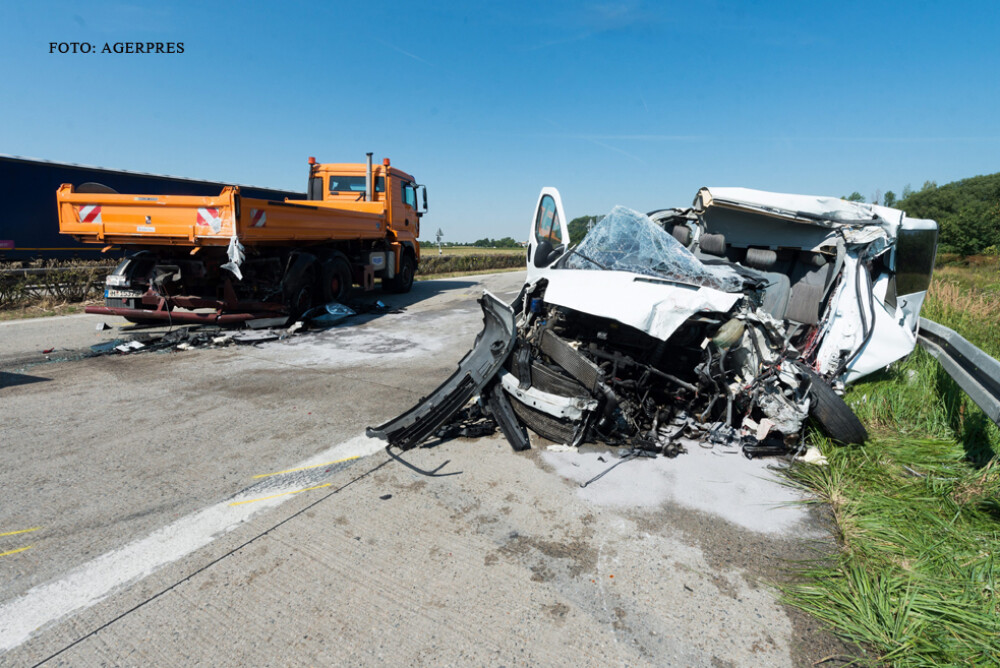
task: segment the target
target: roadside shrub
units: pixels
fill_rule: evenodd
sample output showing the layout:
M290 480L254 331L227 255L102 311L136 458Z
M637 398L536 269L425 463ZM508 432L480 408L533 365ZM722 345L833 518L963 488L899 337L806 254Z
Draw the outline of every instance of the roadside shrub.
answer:
M76 260L66 261L39 260L31 262L0 263L0 310L54 303L75 303L98 297L102 294L105 276L117 265L117 260L80 261Z

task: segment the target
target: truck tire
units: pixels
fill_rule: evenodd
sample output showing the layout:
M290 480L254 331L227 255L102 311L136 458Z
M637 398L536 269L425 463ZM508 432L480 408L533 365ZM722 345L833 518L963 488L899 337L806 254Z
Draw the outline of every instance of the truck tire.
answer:
M406 251L401 258L399 270L392 279L383 280L383 287L388 291L394 293L406 293L410 291L413 285L416 268L416 261L414 256L411 251Z
M810 392L812 400L810 408L810 416L831 439L842 444L862 444L867 440L868 434L864 426L851 409L824 379L811 369L802 366L798 367L810 378L811 384Z
M335 301L342 302L350 292L352 285L352 275L350 265L346 257L338 253L323 261L321 272L321 284L320 294L325 304Z
M316 273L314 267L310 267L304 272L301 282L295 290L291 294L287 305L289 316L288 323L289 325L300 319L302 315L314 305L316 292Z

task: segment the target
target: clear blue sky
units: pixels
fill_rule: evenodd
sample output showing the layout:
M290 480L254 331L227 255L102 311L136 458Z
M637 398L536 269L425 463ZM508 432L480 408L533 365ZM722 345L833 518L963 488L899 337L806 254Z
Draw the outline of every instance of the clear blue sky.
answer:
M700 186L743 186L778 191L841 196L856 190L864 194L1000 171L1000 6L995 2L605 2L583 3L241 2L6 0L0 6L0 153L274 187L304 189L307 156L324 161L362 161L366 150L387 157L428 185L431 209L423 231L443 228L446 240L527 235L531 211L542 185L559 187L569 216L605 213L618 203L641 210L688 204ZM183 55L49 55L50 41L173 41L185 43Z

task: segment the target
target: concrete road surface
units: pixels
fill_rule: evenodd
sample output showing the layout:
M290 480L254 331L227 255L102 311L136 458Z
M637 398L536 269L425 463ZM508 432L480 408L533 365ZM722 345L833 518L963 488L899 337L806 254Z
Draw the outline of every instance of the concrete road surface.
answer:
M476 299L485 287L509 302L524 274L508 273L417 283L411 295L380 296L403 312L360 316L332 329L259 345L87 357L90 345L118 337L123 321L97 332L101 317L81 316L0 323L0 664L81 666L504 665L800 666L851 652L808 618L778 603L773 586L791 559L809 558L828 535L762 463L692 445L677 459L628 461L585 489L581 484L617 460L611 450L564 451L539 440L530 452L515 454L501 437L445 442L399 454L364 436L364 429L399 414L443 381L472 344L483 320Z

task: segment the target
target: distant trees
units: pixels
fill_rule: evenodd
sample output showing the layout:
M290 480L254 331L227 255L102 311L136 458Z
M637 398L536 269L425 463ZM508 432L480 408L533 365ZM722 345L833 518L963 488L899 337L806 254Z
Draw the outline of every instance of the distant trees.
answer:
M603 216L592 216L583 216L575 218L568 223L567 227L571 242L575 244L583 240L590 228L598 222L603 219Z
M935 219L940 225L939 241L941 250L965 256L984 252L991 248L1000 247L1000 173L969 178L939 186L934 181L926 181L919 192L914 192L907 186L904 190L904 198L897 202L897 207L905 211L910 217Z
M484 248L515 248L520 246L518 241L510 237L505 237L500 239L483 238L472 243L470 246Z
M939 246L942 251L955 253L964 256L987 252L1000 248L1000 173L969 178L939 186L932 180L925 181L919 191L914 191L909 184L905 185L899 198L891 189L881 196L883 205L903 210L911 217L937 220L939 227ZM857 190L843 199L848 201L865 202L865 198ZM878 204L879 194L876 190L872 204Z

